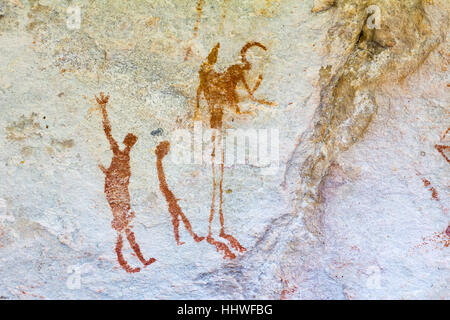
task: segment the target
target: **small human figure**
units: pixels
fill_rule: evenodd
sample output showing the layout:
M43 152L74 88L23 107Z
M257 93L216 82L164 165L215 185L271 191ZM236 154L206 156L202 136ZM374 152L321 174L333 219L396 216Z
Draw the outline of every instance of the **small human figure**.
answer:
M174 196L173 192L169 188L166 179L162 163L163 158L167 155L170 149L170 143L167 141L162 141L157 147L155 151L157 158L156 164L157 168L160 189L164 196L167 202L168 206L168 210L172 217L172 223L173 225L175 238L178 245L184 244L184 242L180 242L179 229L180 218L183 223L186 229L196 242L201 242L205 237L200 237L195 233L193 232L192 227L189 221L182 211L181 207L177 204L178 199Z
M220 44L216 44L209 54L206 61L201 66L199 72L199 77L200 83L197 89L196 100L195 119L200 119L200 101L202 94L205 98L209 109L210 119L210 128L213 129L211 138L212 146L212 154L211 152L213 181L212 200L209 222L209 226L207 242L215 246L218 251L224 252L224 258L234 259L236 256L228 247L225 243L215 240L212 235L212 226L215 210L216 186L215 168L216 148L216 139L221 151L220 173L219 184L219 216L221 229L219 236L227 240L230 244L232 248L241 253L246 251L246 248L242 246L236 238L225 232L223 209L223 184L224 162L224 149L222 146L222 139L224 108L229 107L237 114L253 114L249 112L241 112L239 105L239 96L237 92L237 87L239 83L243 84L251 100L258 103L275 107L275 103L263 99L259 99L254 96L254 93L259 87L263 78L261 74L254 87L250 88L245 77L245 73L251 69L251 63L247 60L246 55L247 51L252 47L258 47L266 51L266 47L258 42L248 42L241 50L241 57L242 63L230 66L225 72L221 73L215 71L214 66L217 61Z
M146 260L141 252L139 245L136 242L134 233L131 230L130 224L136 213L131 210L130 204L129 183L131 175L130 162L130 151L137 141L138 137L131 133L127 134L123 141L125 148L121 151L118 144L111 134L111 125L108 116L106 106L110 96L105 96L101 91L100 98L94 96L101 109L103 118L103 128L114 156L108 169L101 165L99 167L105 175L105 184L104 191L108 202L111 208L113 215L112 227L117 231L116 252L119 263L124 270L130 273L135 273L141 270L139 267L135 268L130 267L122 255L123 241L122 233L125 235L131 247L136 254L138 258L145 267L157 260L153 258Z

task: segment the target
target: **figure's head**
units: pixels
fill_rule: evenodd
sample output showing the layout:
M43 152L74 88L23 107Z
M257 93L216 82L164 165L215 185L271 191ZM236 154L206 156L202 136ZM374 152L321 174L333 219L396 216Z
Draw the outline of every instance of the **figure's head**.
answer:
M157 156L157 157L161 159L167 155L170 149L170 143L167 141L162 141L157 147L155 151L155 153Z
M123 141L124 145L128 147L129 148L133 147L134 145L137 141L138 137L131 133L128 133L124 139Z

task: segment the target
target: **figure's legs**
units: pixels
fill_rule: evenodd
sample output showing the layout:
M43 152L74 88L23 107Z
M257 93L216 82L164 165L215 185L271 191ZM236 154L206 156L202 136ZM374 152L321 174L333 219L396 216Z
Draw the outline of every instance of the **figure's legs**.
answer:
M130 212L130 209L128 209L127 214L126 221L126 225L127 227L130 223L135 217L135 212L133 211ZM129 208L129 204L128 207Z
M134 268L130 267L124 258L122 253L123 243L122 235L119 232L118 234L115 251L117 255L118 261L121 266L126 272L131 273L135 273L140 272L140 268Z
M216 188L215 177L215 134L213 131L212 133L211 139L212 143L211 163L212 167L212 175L213 179L212 186L213 187L212 192L212 199L210 213L209 221L208 234L208 238L211 237L212 233L212 223L214 215L215 195Z
M224 225L223 204L223 186L224 164L224 149L222 145L221 148L222 150L221 155L220 172L219 195L219 210L220 222L221 226L220 237L224 238L229 241L230 245L236 250L240 252L242 252L246 251L246 248L245 248L241 245L237 239L236 239L231 235L225 233ZM222 143L222 139L221 142L219 143Z
M215 246L217 251L224 253L224 258L234 259L236 257L234 253L233 254L227 245L221 242L215 240L212 236L212 223L214 215L215 195L216 188L215 179L215 140L216 136L213 130L211 139L212 141L212 151L211 155L212 163L213 187L211 210L209 220L209 227L208 231L207 242Z
M229 248L225 243L218 241L215 240L212 236L208 236L207 238L207 242L212 245L216 247L217 252L223 252L224 256L224 259L228 258L229 259L234 259L237 257L236 256Z
M184 242L180 242L179 230L180 216L187 230L197 243L198 242L202 241L205 237L200 237L192 231L192 227L189 221L178 204L176 199L172 191L168 187L163 168L162 160L166 156L170 149L170 144L167 140L160 143L155 151L157 158L156 167L157 165L158 178L160 182L160 189L164 196L168 205L168 210L172 217L172 221L174 232L175 239L178 245L184 244Z
M179 216L180 216L182 221L185 226L186 229L196 242L200 242L206 238L204 237L199 237L194 231L193 233L192 227L189 221L180 208Z
M185 243L180 241L179 228L179 219L178 215L174 214L172 214L172 222L174 230L174 234L177 245L182 245Z
M145 259L142 254L140 248L135 239L134 233L128 228L125 230L127 237L127 238L131 247L136 254L138 258L144 266L145 267L155 262L157 260L153 258L148 259L150 260L145 260Z

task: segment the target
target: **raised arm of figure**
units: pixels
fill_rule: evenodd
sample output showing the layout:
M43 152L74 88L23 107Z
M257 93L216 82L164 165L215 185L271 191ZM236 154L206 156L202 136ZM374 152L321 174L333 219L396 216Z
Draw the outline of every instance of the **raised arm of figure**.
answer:
M108 116L106 108L107 102L108 104L109 97L107 94L106 96L102 93L104 92L100 92L100 97L99 99L96 95L95 97L101 109L102 113L103 121L103 125L104 131L108 140L110 144L111 149L115 155L119 150L119 147L117 142L113 137L111 133L111 125Z

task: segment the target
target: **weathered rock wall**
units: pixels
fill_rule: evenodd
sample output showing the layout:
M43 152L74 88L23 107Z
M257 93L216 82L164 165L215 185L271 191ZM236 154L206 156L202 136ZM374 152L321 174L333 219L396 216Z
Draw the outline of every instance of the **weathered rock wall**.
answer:
M446 0L302 1L286 0L114 1L0 0L0 172L4 182L0 186L0 296L5 299L88 298L176 298L369 299L400 298L448 299L449 295L449 146L448 40L449 4ZM218 144L214 150L211 141L237 134L237 160L248 138L248 163L226 162L235 155L225 147L225 160ZM271 162L260 161L265 141L270 141Z

